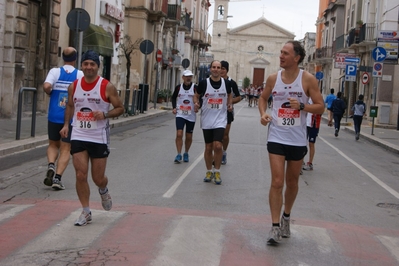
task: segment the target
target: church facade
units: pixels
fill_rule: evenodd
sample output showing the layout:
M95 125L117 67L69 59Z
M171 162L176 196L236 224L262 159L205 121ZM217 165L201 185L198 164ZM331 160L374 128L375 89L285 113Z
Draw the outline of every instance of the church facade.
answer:
M245 76L249 78L251 83L257 86L263 86L268 76L280 69L279 64L279 60L280 50L287 41L294 39L295 35L263 17L249 23L229 30L227 21L228 15L228 0L215 0L215 7L213 25L211 52L214 56L214 60L224 60L229 62L229 70L228 75L236 81L240 87Z

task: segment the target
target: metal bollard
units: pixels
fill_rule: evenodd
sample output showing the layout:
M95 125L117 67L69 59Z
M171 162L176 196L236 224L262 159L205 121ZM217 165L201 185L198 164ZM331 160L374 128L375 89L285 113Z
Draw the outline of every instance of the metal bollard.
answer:
M37 106L37 89L32 87L21 87L19 91L18 100L17 120L16 131L16 140L20 139L21 124L22 108L22 100L23 92L26 91L33 91L32 110L31 133L31 137L34 137L35 135L36 114Z

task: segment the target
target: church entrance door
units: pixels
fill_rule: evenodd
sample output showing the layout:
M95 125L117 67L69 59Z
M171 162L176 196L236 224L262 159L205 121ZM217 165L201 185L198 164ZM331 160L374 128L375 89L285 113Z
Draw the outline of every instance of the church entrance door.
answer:
M257 87L262 86L263 86L265 70L264 68L254 68L254 71L253 80L252 84Z

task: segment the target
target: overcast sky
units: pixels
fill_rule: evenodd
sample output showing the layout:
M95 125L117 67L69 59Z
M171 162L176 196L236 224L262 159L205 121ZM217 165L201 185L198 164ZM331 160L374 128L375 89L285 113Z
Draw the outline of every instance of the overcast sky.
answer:
M316 32L316 27L315 25L318 14L319 4L319 0L240 0L235 0L229 3L228 15L233 17L228 19L229 24L228 25L229 28L234 28L258 19L263 16L268 20L289 31L294 33L296 35L295 40L303 39L306 32ZM215 4L214 0L210 0L211 4L209 15L208 26L212 23L214 16L214 10ZM208 32L212 33L212 26L210 26Z

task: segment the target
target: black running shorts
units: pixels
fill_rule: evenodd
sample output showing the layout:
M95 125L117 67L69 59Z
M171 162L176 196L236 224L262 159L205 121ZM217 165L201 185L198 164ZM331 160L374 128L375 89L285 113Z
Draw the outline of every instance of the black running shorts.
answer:
M296 146L288 145L272 142L268 142L267 145L267 149L269 153L274 154L285 156L285 160L290 161L298 161L303 159L307 153L307 147L305 146Z

